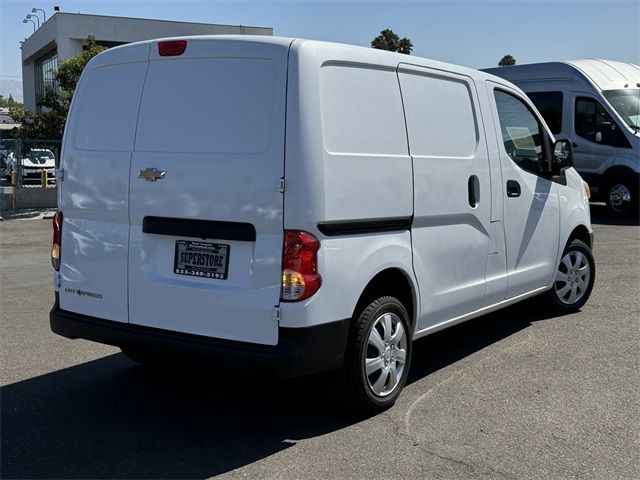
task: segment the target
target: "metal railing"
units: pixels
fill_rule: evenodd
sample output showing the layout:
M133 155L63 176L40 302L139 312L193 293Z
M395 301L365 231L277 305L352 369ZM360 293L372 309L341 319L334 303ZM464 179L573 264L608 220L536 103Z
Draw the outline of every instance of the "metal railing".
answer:
M57 140L33 140L1 139L0 144L0 185L6 186L10 185L16 188L46 188L55 187L56 183L55 172L59 162L59 158L61 142Z

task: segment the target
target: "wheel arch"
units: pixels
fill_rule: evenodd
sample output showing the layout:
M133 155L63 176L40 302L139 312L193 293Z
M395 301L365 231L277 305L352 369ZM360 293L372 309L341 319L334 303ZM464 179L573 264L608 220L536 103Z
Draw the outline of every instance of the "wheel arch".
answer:
M410 275L401 269L396 267L390 267L379 272L370 280L361 293L353 312L352 319L370 302L374 299L380 296L388 295L396 297L404 306L407 311L409 319L411 332L413 332L416 322L418 308L417 303L418 297L416 289L412 279Z
M629 178L633 178L633 176L637 176L637 172L636 172L631 168L627 166L623 165L615 165L608 168L603 174L603 186L607 186L610 181L616 178L621 177L628 176Z
M585 225L579 224L572 230L563 248L564 249L572 240L577 239L585 243L591 249L593 248L592 241L592 235L589 231Z

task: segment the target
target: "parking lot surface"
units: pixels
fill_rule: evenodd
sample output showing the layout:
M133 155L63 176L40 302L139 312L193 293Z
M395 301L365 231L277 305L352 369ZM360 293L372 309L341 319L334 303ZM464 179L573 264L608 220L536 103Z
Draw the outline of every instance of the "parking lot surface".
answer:
M640 228L637 223L609 221L595 210L594 222L597 275L592 297L580 313L559 317L546 310L537 298L417 341L409 381L397 404L388 412L368 418L347 413L331 401L332 384L325 376L288 380L236 375L223 364L158 373L136 365L112 347L58 337L49 331L48 312L53 302L49 256L51 220L11 220L0 223L1 478L206 478L222 474L231 478L415 478L640 479Z

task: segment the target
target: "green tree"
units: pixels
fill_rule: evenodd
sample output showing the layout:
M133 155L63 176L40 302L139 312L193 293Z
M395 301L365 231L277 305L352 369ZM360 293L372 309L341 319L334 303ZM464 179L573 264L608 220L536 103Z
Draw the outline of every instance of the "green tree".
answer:
M512 55L508 54L503 56L501 60L498 62L498 66L509 66L516 65L516 60Z
M405 37L401 38L389 28L381 31L379 35L372 40L371 44L372 48L407 54L411 54L413 50L413 44L410 39Z
M16 139L36 139L61 140L68 112L77 83L86 64L96 55L107 48L95 44L95 37L90 36L86 38L84 50L77 55L61 62L54 73L55 87L48 87L38 104L41 110L37 113L32 112L17 103L9 107L9 115L20 125L12 132Z
M11 93L8 98L4 98L4 96L0 95L0 108L8 108L12 106L13 105L17 104L13 98Z

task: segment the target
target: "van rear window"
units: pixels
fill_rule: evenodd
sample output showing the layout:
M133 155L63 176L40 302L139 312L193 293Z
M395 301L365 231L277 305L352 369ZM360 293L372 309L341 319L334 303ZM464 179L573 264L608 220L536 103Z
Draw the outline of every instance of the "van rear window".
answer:
M141 104L135 150L146 151L240 154L253 154L268 151L273 123L274 108L275 66L271 59L224 58L199 58L195 59L175 59L168 61L155 61L150 64Z
M68 122L72 131L69 132L76 148L85 150L132 151L139 102L147 66L146 62L101 66L87 73L87 79L83 78L71 114L72 120Z

